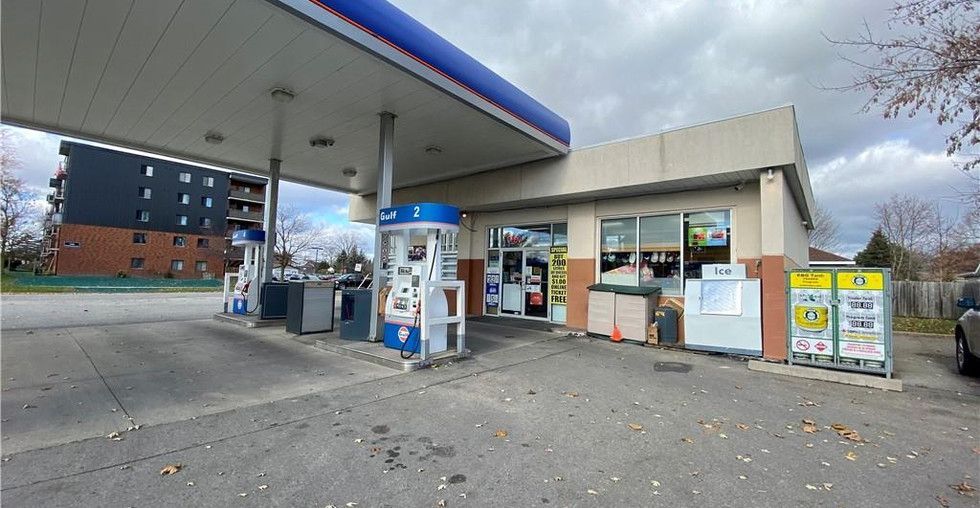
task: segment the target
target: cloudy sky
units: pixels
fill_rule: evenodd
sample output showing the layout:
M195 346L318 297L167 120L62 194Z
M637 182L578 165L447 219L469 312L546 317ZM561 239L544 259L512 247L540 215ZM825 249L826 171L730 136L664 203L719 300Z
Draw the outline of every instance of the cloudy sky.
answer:
M863 247L874 224L872 205L894 193L914 193L939 204L949 215L961 212L956 190L978 183L957 170L944 154L945 129L930 116L884 120L879 113L860 114L865 97L821 89L848 83L854 71L823 36L838 39L859 34L865 21L877 33L886 33L888 1L764 1L498 0L394 0L395 4L566 118L572 126L573 146L580 147L619 138L636 136L792 103L796 105L802 141L817 202L838 217L843 238L842 253L851 254ZM345 195L284 183L281 201L294 204L331 228L347 228ZM42 187L57 162L57 136L18 130L25 175L31 184ZM367 239L371 231L359 226L358 231Z

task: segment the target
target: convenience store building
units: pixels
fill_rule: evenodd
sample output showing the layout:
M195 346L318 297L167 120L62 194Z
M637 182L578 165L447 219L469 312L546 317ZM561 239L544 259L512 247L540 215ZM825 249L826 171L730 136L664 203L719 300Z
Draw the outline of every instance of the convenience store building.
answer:
M704 264L743 264L748 277L761 279L762 355L781 360L786 354L786 303L784 270L808 266L808 233L812 219L812 191L799 138L794 107L787 106L656 134L572 150L567 155L496 169L468 176L395 189L392 204L433 201L457 205L464 214L457 239L457 277L467 282L467 311L469 315L507 316L549 321L584 330L588 320L588 286L597 283L642 287L661 286L660 302L682 303L686 280L701 278ZM373 222L376 208L374 195L351 197L349 213L352 221Z

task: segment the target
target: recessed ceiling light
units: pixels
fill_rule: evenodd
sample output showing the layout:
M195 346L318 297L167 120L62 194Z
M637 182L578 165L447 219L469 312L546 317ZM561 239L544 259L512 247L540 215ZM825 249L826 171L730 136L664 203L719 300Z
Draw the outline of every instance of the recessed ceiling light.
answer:
M333 138L325 137L314 137L309 140L309 146L317 148L326 148L334 145L335 142Z
M274 101L282 103L286 103L290 102L294 99L296 94L292 91L286 88L280 87L275 87L270 92L271 96Z
M443 152L443 148L439 146L435 145L429 145L424 148L425 153L431 155L438 155L442 153Z
M352 177L356 176L357 172L357 169L352 167L347 167L349 168L344 168L342 171L343 176L348 177Z
M220 144L224 141L224 137L219 133L213 132L209 132L205 134L204 139L206 143L215 145Z

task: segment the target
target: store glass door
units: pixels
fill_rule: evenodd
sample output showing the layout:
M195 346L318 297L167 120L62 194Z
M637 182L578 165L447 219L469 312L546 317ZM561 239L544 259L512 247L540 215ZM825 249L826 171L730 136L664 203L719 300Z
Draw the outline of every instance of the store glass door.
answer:
M524 250L524 316L548 319L548 284L549 250Z
M523 315L524 261L523 251L518 250L516 251L502 251L501 276L501 313L520 316Z

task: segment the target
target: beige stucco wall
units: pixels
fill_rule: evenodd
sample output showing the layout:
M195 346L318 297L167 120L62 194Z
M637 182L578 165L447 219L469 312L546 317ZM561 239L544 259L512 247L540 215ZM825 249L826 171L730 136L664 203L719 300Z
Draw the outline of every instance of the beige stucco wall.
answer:
M799 267L808 267L809 245L808 229L796 206L795 199L787 182L783 181L783 232L784 237L783 242L784 255Z
M743 181L754 181L758 171L771 167L801 168L805 172L797 137L795 115L791 105L766 111L627 140L573 150L566 156L509 167L436 183L395 190L392 196L395 204L424 201L449 203L468 211L514 209L564 203L582 202L622 196L651 194L734 185ZM375 214L375 199L373 195L351 197L349 215L352 221L372 222ZM800 191L801 195L808 195L809 181L804 179L806 189Z

